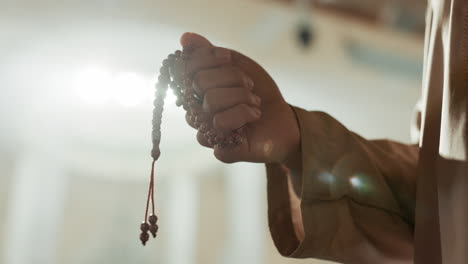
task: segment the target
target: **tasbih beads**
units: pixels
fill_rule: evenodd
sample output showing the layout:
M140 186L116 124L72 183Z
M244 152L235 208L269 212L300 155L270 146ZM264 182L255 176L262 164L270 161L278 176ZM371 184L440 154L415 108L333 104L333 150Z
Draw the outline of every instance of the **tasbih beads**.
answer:
M145 245L149 238L148 230L149 231L155 239L156 235L156 234L158 230L158 225L156 224L157 220L157 216L153 214L148 218L149 224L147 222L143 222L140 226L140 230L142 231L140 235L140 239L143 245Z
M203 112L202 107L203 100L194 90L192 85L193 77L187 70L187 64L190 59L190 54L194 51L189 47L184 47L183 51L178 50L174 53L169 55L162 63L162 66L159 71L158 81L156 84L156 88L152 124L152 146L151 157L153 158L151 170L150 180L144 220L140 227L141 232L140 239L144 246L149 239L149 231L155 238L158 230L157 217L155 214L154 191L154 165L160 156L161 124L164 101L169 86L177 98L176 105L187 111L187 118L202 134L210 145L214 147L227 148L238 146L243 142L244 136L243 128L237 129L228 134L224 134L215 130L212 126L207 114ZM150 203L151 201L152 214L148 217Z

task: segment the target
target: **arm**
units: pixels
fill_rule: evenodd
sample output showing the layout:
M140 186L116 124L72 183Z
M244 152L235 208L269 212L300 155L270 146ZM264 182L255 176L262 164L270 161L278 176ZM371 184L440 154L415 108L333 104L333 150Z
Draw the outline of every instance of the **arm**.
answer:
M267 163L268 181L269 221L272 238L282 255L293 257L311 257L351 263L410 263L412 258L412 228L414 192L414 171L418 152L417 148L387 141L368 141L351 132L327 114L319 112L308 112L298 108L291 108L281 95L279 88L268 73L252 59L234 51L213 46L207 39L195 34L184 34L181 39L181 45L196 47L186 65L189 74L193 73L193 85L198 97L203 99L200 110L207 125L222 133L241 127L245 129L244 140L234 147L223 148L206 140L200 130L196 136L200 144L213 149L214 156L221 161L228 163L242 161ZM191 118L187 118L187 122L197 129Z
M311 257L351 263L412 263L412 235L414 204L416 166L419 148L385 140L368 141L348 130L329 115L319 112L308 112L298 108L294 108L300 126L301 140L301 148L282 165L267 164L268 184L269 220L271 233L277 247L281 254L292 257Z

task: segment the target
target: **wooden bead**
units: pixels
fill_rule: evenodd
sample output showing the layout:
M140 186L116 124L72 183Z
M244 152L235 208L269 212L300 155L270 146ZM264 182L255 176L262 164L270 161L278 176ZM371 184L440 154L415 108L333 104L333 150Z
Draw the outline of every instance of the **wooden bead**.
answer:
M211 137L210 138L215 136L215 132L211 129L207 131L206 134L207 137Z
M214 142L217 144L222 143L223 139L223 137L219 135L218 135L214 137Z
M157 95L154 99L153 104L156 100L157 102L156 106L157 105L163 105L164 103L164 97L158 94L158 92L156 92L156 96Z
M149 230L155 239L158 229L158 225L154 224L155 225L151 225L149 228Z
M199 128L199 130L202 134L203 133L207 132L208 128L206 124L207 123L202 123Z
M157 82L155 86L156 90L162 90L160 89L166 90L168 88L167 85L167 84L159 82ZM159 80L159 77L158 78Z
M206 117L203 113L199 113L199 114L194 113L196 117L196 120L194 121L198 122L202 122L206 121Z
M161 132L158 130L154 130L153 132L152 130L152 136L154 140L155 138L158 139L161 137Z
M182 105L183 105L183 101L182 98L178 98L176 101L176 106L179 107Z
M156 111L156 107L157 107L161 105L161 100L158 100L157 98L153 100L153 105L155 108L154 110L153 108L153 113L155 109Z
M148 219L148 220L151 225L155 225L158 219L159 218L155 215L150 215Z
M215 141L211 138L209 138L211 137L207 138L207 141L209 145L214 146L215 145Z
M171 81L169 84L172 89L174 89L178 88L178 87L175 81Z
M194 115L190 115L189 117L189 121L192 123L196 122L195 121L195 116Z
M161 108L163 107L158 107L156 106L154 110L153 108L153 123L154 125L154 121L161 122L163 109Z
M182 84L182 80L178 77L174 77L173 79L175 83L179 86L183 85Z
M168 75L169 73L169 68L167 67L163 67L165 66L161 67L159 71L160 73L160 74L164 75Z
M145 246L147 241L149 240L149 234L146 232L142 232L140 235L140 239L141 243Z
M155 147L160 145L160 138L158 139L154 139L153 137L152 141L152 145L155 146Z
M157 89L156 93L156 97L158 97L165 98L167 91L167 87L164 89Z
M169 84L170 80L170 77L167 75L159 75L158 80L161 83L166 85Z
M174 95L178 98L181 98L182 96L182 90L181 92L180 87L176 87L178 88L174 88L173 91Z
M153 107L154 105L153 113L156 113L163 112L164 101L161 99L155 98L157 99L153 100Z
M159 149L157 149L153 148L151 152L151 157L155 160L156 160L160 157L160 153L161 154Z
M153 130L160 130L162 117L162 113L157 113L153 112L153 117L152 122Z
M140 226L140 230L143 232L147 232L150 228L150 226L147 222L143 222Z
M153 114L162 113L163 111L163 101L161 100L162 101L156 100L154 100L153 103L154 108L153 110Z

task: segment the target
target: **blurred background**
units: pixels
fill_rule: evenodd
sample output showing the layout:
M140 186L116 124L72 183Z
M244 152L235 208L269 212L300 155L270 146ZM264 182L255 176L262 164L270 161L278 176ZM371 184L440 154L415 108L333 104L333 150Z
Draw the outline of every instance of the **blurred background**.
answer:
M251 57L265 67L275 80L289 103L310 110L327 111L349 128L368 138L388 138L404 142L410 142L409 127L413 107L419 97L422 64L425 0L329 0L325 1L289 0L80 0L0 0L0 264L159 263L164 264L325 263L313 260L289 260L278 255L269 235L266 216L265 170L261 164L222 164L213 157L211 151L196 144L195 132L185 124L183 111L174 106L174 96L168 95L162 126L162 155L157 164L155 195L160 227L159 237L142 248L138 239L140 223L143 217L150 166L150 128L154 77L163 57L179 48L179 36L186 31L203 34L215 44L237 50Z

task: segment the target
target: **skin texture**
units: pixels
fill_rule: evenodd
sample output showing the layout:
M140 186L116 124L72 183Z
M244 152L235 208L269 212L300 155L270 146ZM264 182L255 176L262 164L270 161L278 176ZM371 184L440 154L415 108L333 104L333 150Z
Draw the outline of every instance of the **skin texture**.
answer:
M193 74L193 87L198 97L203 99L202 110L215 128L221 131L228 132L240 127L245 129L247 138L242 145L235 148L222 148L214 147L214 154L217 159L226 163L231 163L240 161L284 164L289 170L289 192L292 220L296 237L301 242L305 236L300 206L300 194L302 187L302 167L300 141L300 132L297 119L292 109L285 101L281 94L277 85L266 71L252 59L232 50L213 46L207 39L199 35L191 33L185 33L181 38L181 45L196 48L189 61L187 67L188 74ZM196 138L202 146L213 148L199 131ZM187 123L195 128L190 118L186 118Z
M297 121L293 111L283 98L278 87L267 72L253 60L233 50L213 46L205 37L192 33L184 33L181 38L181 46L191 46L196 48L187 65L187 69L193 76L193 86L198 97L203 98L203 111L214 127L219 131L228 132L243 126L246 132L246 140L241 145L234 148L222 148L214 147L214 156L221 161L227 163L242 161L268 163L283 163L292 169L297 170L300 166L300 135ZM213 148L199 132L196 139L203 146ZM188 125L195 126L187 118Z

